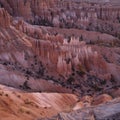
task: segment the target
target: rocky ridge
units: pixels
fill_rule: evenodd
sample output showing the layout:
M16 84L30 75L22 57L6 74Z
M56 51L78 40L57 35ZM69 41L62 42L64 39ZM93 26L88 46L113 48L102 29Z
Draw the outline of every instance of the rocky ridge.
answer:
M86 119L91 120L101 120L112 119L119 120L120 118L120 114L119 110L120 112L119 108L120 106L119 102L119 99L115 99L117 100L114 100L108 103L94 107L91 107L76 111L74 111L70 113L61 113L56 117L54 117L50 119L44 119L44 120L54 120L58 119L56 120L82 120ZM38 120L43 120L42 118Z
M16 17L21 17L25 20L32 24L50 26L54 26L64 28L72 28L83 29L93 31L98 31L106 33L119 37L119 25L120 19L119 21L120 15L120 11L119 6L112 6L112 2L111 1L109 5L101 5L94 3L77 2L77 3L74 1L68 1L52 0L48 2L48 1L43 0L41 1L37 0L33 1L29 0L25 1L27 0L18 1L20 0L12 1L14 0L1 0L0 2L1 6L5 8L10 14Z

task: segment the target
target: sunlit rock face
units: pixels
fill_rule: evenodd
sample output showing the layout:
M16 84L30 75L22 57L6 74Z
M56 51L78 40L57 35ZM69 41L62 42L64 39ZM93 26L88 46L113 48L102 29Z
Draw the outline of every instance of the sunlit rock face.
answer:
M117 120L119 120L119 114L120 98L117 98L112 100L110 95L104 94L95 97L87 96L82 97L79 101L79 97L73 94L61 93L49 93L43 92L45 93L35 92L25 92L25 91L6 86L2 85L0 85L0 109L1 119L8 119L17 120L15 119L22 120L24 119L29 120L35 119L46 120L55 119L61 120L61 118L66 120L67 118L68 120L71 118L74 120L78 119L76 118L81 118L81 119L85 118L89 118L93 119L95 114L98 120L101 118L101 117L106 119L110 118L114 118ZM95 103L94 104L93 106L91 103ZM96 105L95 105L96 102L98 104ZM94 116L93 114L94 111ZM102 113L102 117L101 115Z
M63 111L68 112L72 110L72 106L77 102L78 98L78 97L72 94L53 93L46 93L30 92L32 93L22 91L20 90L9 87L8 87L1 85L0 86L0 109L1 119L5 119L10 120L10 119L14 120L18 119L19 120L27 119L25 120L39 119L51 117Z

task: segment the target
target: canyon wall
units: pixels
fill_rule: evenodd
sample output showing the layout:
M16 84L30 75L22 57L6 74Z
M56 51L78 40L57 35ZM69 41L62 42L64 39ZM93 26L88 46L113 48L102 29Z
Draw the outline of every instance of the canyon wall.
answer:
M73 28L89 30L96 31L104 32L115 36L118 37L120 37L120 33L119 29L120 25L119 26L120 20L120 8L117 6L111 6L112 2L111 4L103 5L98 4L94 3L84 3L69 1L52 0L48 2L48 1L43 0L41 1L37 0L31 1L33 0L21 0L23 1L15 0L17 1L9 0L0 0L0 2L1 6L5 8L10 14L16 17L21 17L25 20L32 24L50 26L52 26L64 28Z
M120 41L119 37L120 33L120 8L116 5L109 3L98 3L80 2L80 0L0 0L0 115L1 119L20 119L18 120L26 119L47 120L54 115L53 119L99 119L119 119L120 99L113 99L120 96ZM66 113L59 113L61 112L68 112Z
M59 8L63 7L62 2L60 7L59 1L54 0L46 3L46 1L38 2L38 6L32 10L32 7L35 7L36 5L31 6L33 1L16 1L12 4L9 0L5 1L0 0L1 6L6 8L0 8L0 17L1 15L0 24L1 24L0 31L0 39L1 45L0 50L1 52L0 57L1 69L1 74L3 74L3 67L5 70L9 70L8 74L13 74L11 78L14 78L15 85L13 82L9 82L8 83L14 86L16 85L23 88L29 88L28 85L30 85L32 90L31 82L32 84L35 79L39 80L43 79L48 80L52 80L52 82L74 91L81 93L81 91L87 92L93 90L91 94L95 91L106 88L109 84L109 88L113 83L113 85L119 82L119 65L118 68L116 62L110 64L106 58L99 52L99 46L97 49L94 45L99 45L97 41L93 44L89 43L89 44L84 41L84 36L71 34L69 36L59 33L59 31L54 34L50 32L48 28L30 24L34 24L36 17L34 17L34 14L40 14L44 19L48 19L49 15L42 15L42 13L37 11L44 5L47 13L49 8L56 7L57 10L57 5L59 5ZM76 8L69 8L71 3L66 2L63 4L67 6L66 10L62 12L58 11L55 16L55 14L51 13L53 21L50 24L53 26L60 27L58 24L59 19L54 17L60 12L61 13L67 12L62 16L66 19L72 20L73 18L77 20L76 15L75 15L77 11L73 12ZM18 76L23 76L18 79L23 79L23 81L17 83L16 78L14 74ZM24 10L19 11L15 4L17 4L20 2L20 6ZM112 37L112 40L117 39L106 34L106 40ZM4 78L0 81L5 84L5 78L8 80L8 76ZM85 12L81 12L81 17L84 17ZM116 46L110 42L110 47ZM100 39L103 34L99 33ZM119 57L118 53L116 58L117 60ZM6 12L7 8L10 15ZM43 25L41 20L39 24ZM75 2L72 7L77 4ZM90 35L95 34L93 33L89 33ZM28 23L24 22L25 19ZM88 23L84 21L86 25ZM54 20L55 24L52 23ZM22 11L27 11L26 13ZM44 21L43 23L48 23ZM83 6L87 4L83 4ZM37 15L38 21L39 19ZM48 21L50 21L50 17ZM113 81L114 83L110 82Z

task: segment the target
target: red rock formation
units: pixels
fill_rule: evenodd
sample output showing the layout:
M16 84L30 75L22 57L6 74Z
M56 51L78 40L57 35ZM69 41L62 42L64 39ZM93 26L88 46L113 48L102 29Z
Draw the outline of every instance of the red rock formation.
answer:
M0 0L0 10L0 79L0 83L29 91L50 92L74 93L79 96L85 96L80 99L76 104L77 99L74 95L54 94L22 93L22 91L19 93L22 97L18 95L18 104L13 105L13 101L17 99L12 93L4 90L5 94L1 90L4 88L0 86L0 107L3 106L1 109L3 116L5 115L3 108L6 112L6 103L9 109L7 115L14 112L13 118L17 119L14 115L18 116L23 113L23 116L19 119L26 119L25 115L30 119L38 117L39 113L44 115L42 117L53 115L64 110L76 110L84 108L85 114L86 116L86 109L88 109L87 119L94 119L93 115L91 116L92 112L96 110L96 108L89 108L91 104L96 105L106 102L112 99L111 96L102 93L110 93L114 97L119 96L119 92L120 74L119 75L120 67L120 63L119 59L120 55L120 43L118 39L109 34L113 34L119 38L119 25L120 9L114 6L106 6L106 4L101 7L100 4L89 3L85 2L81 3L72 1L50 0L51 1L43 0ZM78 116L63 114L61 117L67 118L67 116L76 118ZM108 33L107 35L99 32L85 31L88 30L100 31ZM16 106L23 105L20 111ZM26 97L30 98L33 102L29 101ZM80 112L79 119L83 117ZM42 113L38 107L42 108L43 112ZM109 14L112 13L115 19ZM76 29L66 29L68 28L78 28ZM5 95L9 99L4 99ZM78 30L80 29L87 29L85 30ZM45 100L48 104L44 103ZM37 26L39 25L45 25L43 26ZM114 94L115 90L117 94ZM36 101L38 105L36 107ZM98 94L103 94L99 96Z
M41 79L39 78L48 79L52 79L56 83L58 83L73 90L77 89L77 93L83 90L87 92L89 89L93 89L98 91L101 89L106 88L107 84L105 82L109 82L108 80L114 79L118 80L119 78L118 69L113 65L112 70L111 67L105 60L99 51L99 49L93 49L91 43L87 46L86 41L88 33L92 42L93 38L95 39L93 43L97 45L101 45L98 41L98 37L100 42L101 38L104 44L104 36L110 38L112 42L115 38L108 35L103 35L99 33L95 32L89 32L83 31L87 34L81 32L79 36L79 31L75 31L71 29L72 33L77 33L74 35L70 35L72 34L67 35L69 30L61 29L57 29L55 35L50 29L52 28L41 27L33 25L26 23L23 19L19 18L12 18L12 20L8 19L1 12L1 23L4 21L8 22L8 28L5 30L2 28L7 25L1 26L0 30L1 40L1 55L0 53L1 64L3 64L4 68L8 67L11 70L16 70L21 76L25 76L22 82L18 82L17 87L22 84L24 85L25 79ZM98 36L96 39L92 34L97 34ZM5 83L3 79L0 82ZM2 11L5 12L5 10L1 8ZM105 43L110 43L109 40ZM116 70L116 73L111 71ZM11 82L10 83L11 85L15 85ZM85 84L89 87L85 87L84 83ZM7 12L6 15L9 16ZM74 13L71 14L74 16ZM8 76L6 79L8 80ZM65 32L58 32L63 31ZM66 33L66 35L63 34ZM112 83L107 83L110 84Z
M5 28L10 26L10 22L11 18L7 11L4 10L4 8L0 8L0 27L5 27Z
M70 1L66 1L54 0L48 1L50 2L43 0L42 1L36 0L32 1L28 0L27 1L23 0L21 1L17 0L15 1L11 0L11 1L4 0L0 0L0 4L12 15L13 15L17 17L22 17L27 21L28 21L33 24L43 25L50 26L64 27L84 29L98 31L108 33L118 37L120 36L119 33L119 28L120 8L115 6L105 5L100 5L88 3L78 3Z
M17 120L15 119L22 120L24 119L29 120L41 118L49 118L59 113L59 112L66 111L71 111L71 106L75 104L76 103L78 99L77 96L76 96L72 94L51 93L37 93L33 92L29 93L21 91L17 89L12 88L0 85L0 114L1 118L0 119L8 119Z
M106 94L103 94L99 96L94 98L93 101L92 105L93 103L93 105L97 105L105 103L112 100L112 97L111 96Z
M38 40L31 41L33 42L33 47L35 51L43 60L44 63L49 65L46 67L50 67L51 69L51 64L55 71L57 70L59 74L65 74L63 75L71 74L71 69L74 64L78 69L79 64L80 65L82 65L88 71L90 71L92 67L92 69L97 71L97 69L99 73L101 68L102 69L104 65L104 74L106 70L107 72L107 66L104 64L107 64L101 59L98 58L100 57L95 51L94 53L91 49L91 47L87 47L84 42L80 42L79 39L80 38L71 37L70 42L71 43L66 42L68 41L68 39L64 39L63 37L59 35L55 36L46 34L43 34L41 29L39 28L33 27L21 21L17 22L17 24L14 24L18 30L22 31L23 32L32 37L36 38L37 35ZM102 60L101 62L99 61L101 63L99 66L96 62L97 60L96 59ZM96 66L96 68L93 68L93 66ZM43 39L42 41L38 39ZM69 63L66 62L68 61Z
M107 103L108 104L104 103L104 104L92 107L85 108L75 111L71 111L73 112L67 113L63 112L58 114L57 116L52 117L52 119L56 119L61 120L61 119L66 120L72 119L74 120L79 119L83 120L84 119L88 119L90 120L99 119L97 120L102 119L112 119L119 120L120 118L119 112L120 110L119 105L120 107L120 98L113 100ZM45 119L48 120L50 119Z

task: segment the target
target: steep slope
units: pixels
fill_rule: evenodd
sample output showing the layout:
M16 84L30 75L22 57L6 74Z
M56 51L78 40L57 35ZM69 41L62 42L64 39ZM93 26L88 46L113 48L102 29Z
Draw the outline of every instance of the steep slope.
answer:
M44 119L45 120L82 120L86 119L91 120L101 120L112 119L119 120L120 118L120 99L118 99L120 98L116 99L105 104L99 105L100 106L91 107L80 110L75 111L70 113L61 113L57 116L52 118L53 119ZM43 119L39 119L39 120L43 120Z
M39 118L44 118L53 116L62 111L70 111L72 106L76 103L78 99L75 95L71 94L50 93L30 93L16 89L0 85L0 119L3 120L21 120L25 119L27 120L31 120Z
M3 120L24 120L22 119L31 120L57 120L55 119L61 120L65 119L66 120L71 120L69 119L78 120L82 120L85 118L91 120L95 117L95 120L107 119L112 117L113 119L118 120L119 120L120 104L120 100L119 95L113 100L111 96L105 94L98 96L90 97L92 96L85 96L79 99L80 98L72 94L68 94L64 93L65 94L59 93L49 93L43 92L45 93L35 92L28 92L10 87L4 86L5 85L0 85L0 119ZM59 115L56 114L60 113L59 114ZM101 116L102 113L102 118Z
M19 19L15 19L11 18L9 14L1 7L1 18L0 23L2 23L0 30L1 39L1 43L0 52L1 50L0 59L1 66L0 73L2 76L0 80L1 83L21 88L30 90L47 91L71 92L72 91L76 93L85 94L92 94L96 91L100 92L99 91L107 89L116 86L119 82L119 65L118 68L113 64L111 70L111 64L108 64L100 54L89 45L86 44L81 37L72 36L67 38L63 35L58 34L58 35L49 34L44 32L43 28L37 27L39 26L34 26L30 25ZM43 89L41 84L45 85ZM55 89L52 90L53 85ZM98 35L102 36L99 32ZM109 34L108 37L109 39Z

